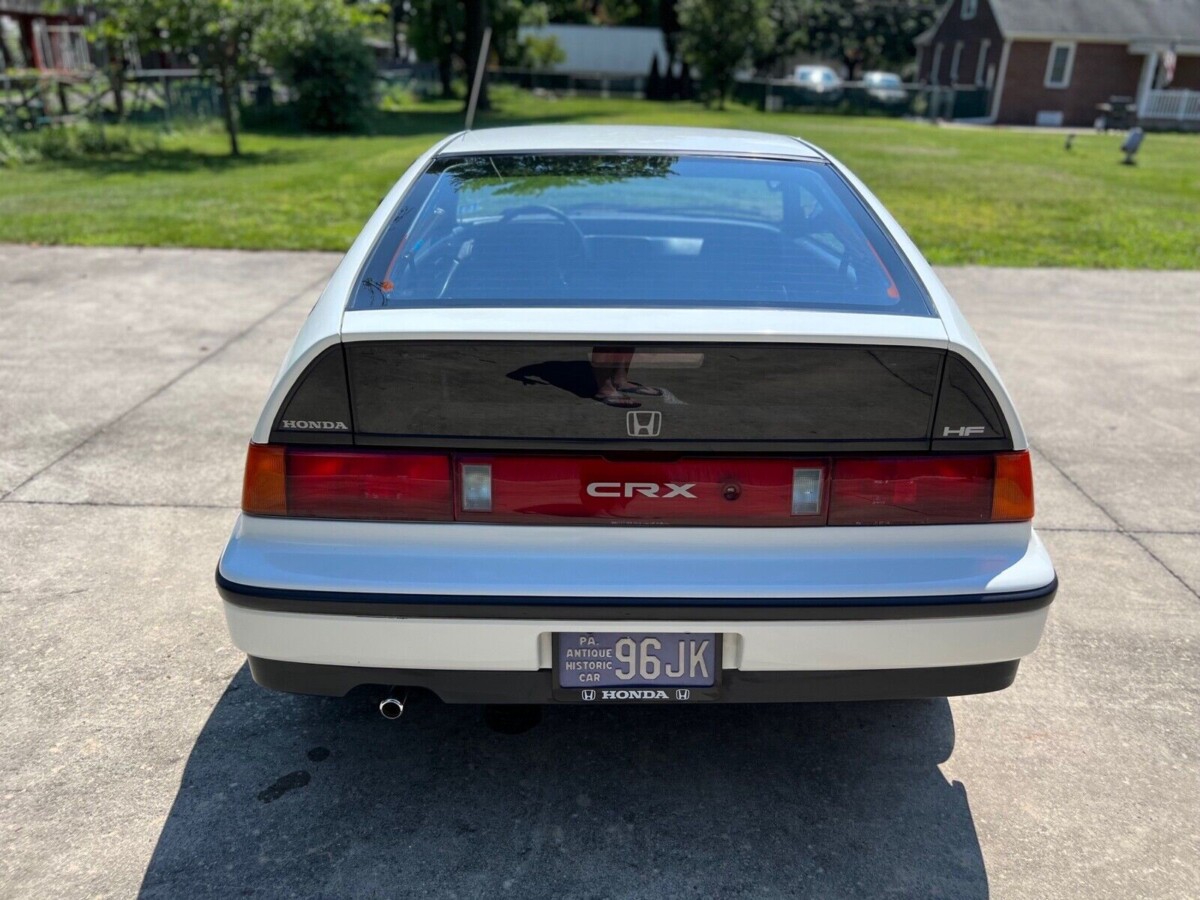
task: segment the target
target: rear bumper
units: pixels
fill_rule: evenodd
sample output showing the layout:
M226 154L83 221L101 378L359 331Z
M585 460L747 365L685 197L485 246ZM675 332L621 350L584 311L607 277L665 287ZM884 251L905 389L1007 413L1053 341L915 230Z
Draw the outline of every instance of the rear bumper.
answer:
M706 699L694 691L693 700L707 699L723 703L811 702L914 699L984 693L1005 689L1015 680L1019 660L970 666L888 670L803 672L746 672L728 669L722 670L718 692ZM258 684L273 690L338 697L363 684L425 688L448 703L541 704L564 702L562 693L554 689L551 672L495 672L392 669L308 664L249 657L251 673ZM657 701L599 700L594 702L653 702ZM566 702L586 702L581 699Z
M1028 522L952 526L827 527L805 528L526 526L437 523L363 522L242 516L238 518L220 563L220 574L234 584L344 597L428 595L449 602L478 596L497 606L521 597L568 598L571 605L586 605L608 598L653 598L664 605L798 605L815 598L851 603L999 594L1041 589L1055 578L1051 560Z
M536 702L574 699L552 689L553 635L557 632L672 632L721 634L722 682L709 698L739 702L936 696L997 690L1011 682L1018 661L1037 647L1057 584L1049 556L1028 523L880 528L603 528L307 521L240 516L216 576L233 641L247 654L259 683L282 690L339 695L359 684L425 686L449 701Z
M716 607L586 606L490 606L491 617L477 618L473 606L441 603L439 615L384 601L354 603L348 610L345 600L259 594L217 577L233 642L250 657L253 676L267 688L339 696L361 683L429 688L449 702L548 702L578 698L552 688L553 634L562 631L612 632L617 631L715 632L721 636L722 683L718 692L695 698L737 702L890 698L940 696L998 690L1012 682L1018 660L1037 648L1057 586L989 598L928 598L929 602L898 604ZM313 603L319 611L297 611Z

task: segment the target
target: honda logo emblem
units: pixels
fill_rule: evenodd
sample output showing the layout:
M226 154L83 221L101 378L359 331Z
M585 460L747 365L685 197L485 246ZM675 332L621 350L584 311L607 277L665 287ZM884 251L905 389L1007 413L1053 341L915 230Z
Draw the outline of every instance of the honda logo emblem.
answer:
M582 699L585 701L591 701L595 700L596 696L596 691L592 689L586 689L582 691Z
M679 701L686 701L690 699L690 690L684 689L679 689L675 691L676 695L676 699Z
M627 434L632 437L658 437L661 431L662 423L662 414L658 411L628 411L627 416Z

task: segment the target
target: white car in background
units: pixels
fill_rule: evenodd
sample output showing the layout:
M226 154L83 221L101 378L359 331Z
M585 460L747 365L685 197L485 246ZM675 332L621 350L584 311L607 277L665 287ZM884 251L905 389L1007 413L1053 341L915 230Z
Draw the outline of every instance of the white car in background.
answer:
M870 98L886 105L897 105L907 102L909 96L903 85L901 76L895 73L880 71L868 71L863 74L862 82Z
M988 356L931 267L870 191L836 160L799 138L734 131L602 126L538 126L477 131L449 136L416 161L383 201L332 277L283 363L251 439L240 514L216 572L230 631L259 684L279 690L341 696L361 684L381 687L385 714L399 715L407 688L426 688L446 701L496 704L761 702L929 697L1004 689L1039 641L1057 583L1053 566L1034 529L1030 457L1021 423Z
M819 65L802 65L794 68L793 80L800 86L819 95L840 95L845 84L842 79L831 67Z

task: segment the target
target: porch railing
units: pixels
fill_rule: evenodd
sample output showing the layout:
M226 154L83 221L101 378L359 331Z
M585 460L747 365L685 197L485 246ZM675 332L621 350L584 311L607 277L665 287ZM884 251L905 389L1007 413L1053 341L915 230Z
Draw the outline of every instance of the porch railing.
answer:
M1200 121L1200 91L1182 90L1154 90L1150 91L1143 109L1139 113L1141 120Z

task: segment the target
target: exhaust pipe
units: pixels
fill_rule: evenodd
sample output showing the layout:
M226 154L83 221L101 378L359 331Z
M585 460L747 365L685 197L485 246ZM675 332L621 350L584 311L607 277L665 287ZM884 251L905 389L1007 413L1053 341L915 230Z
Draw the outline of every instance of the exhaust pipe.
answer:
M400 719L404 712L408 694L408 689L393 687L388 694L379 704L379 711L384 718L393 721Z

